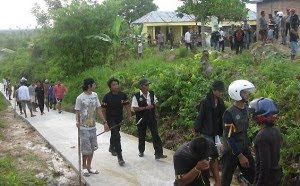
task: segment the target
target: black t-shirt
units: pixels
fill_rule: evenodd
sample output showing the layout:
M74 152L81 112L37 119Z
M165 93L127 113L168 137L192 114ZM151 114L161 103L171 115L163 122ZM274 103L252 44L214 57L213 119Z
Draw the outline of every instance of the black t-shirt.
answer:
M108 122L115 122L115 125L123 120L123 105L128 105L129 103L129 101L127 95L123 92L119 92L116 95L111 92L108 92L103 98L101 106L104 108L106 108L106 118Z
M43 98L44 96L44 87L36 87L35 90L37 98Z
M190 152L189 147L189 143L185 143L176 151L173 157L174 167L175 171L175 175L180 175L188 173L191 170L195 167L198 162L198 161L203 160L203 158L200 158L195 156ZM188 184L188 186L195 186L210 185L209 180L209 170L205 171L202 171L200 176L195 179L192 183ZM207 149L207 154L204 159L209 157L216 157L217 155L216 148L212 147L215 145L211 142L209 142L209 149ZM176 186L178 185L175 180L174 185Z
M297 34L294 34L290 32L290 42L297 42L299 37L298 36Z

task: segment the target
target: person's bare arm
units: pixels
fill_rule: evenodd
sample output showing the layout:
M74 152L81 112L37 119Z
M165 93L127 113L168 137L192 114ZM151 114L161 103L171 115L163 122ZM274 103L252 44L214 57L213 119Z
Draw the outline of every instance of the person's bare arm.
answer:
M203 161L199 161L196 166L187 173L183 175L182 176L181 178L177 180L177 181L179 185L180 186L184 186L190 183L200 174L201 174L201 171L204 170L209 169L209 161L205 160L201 160Z
M133 119L132 118L131 109L130 104L127 104L125 107L127 112L129 121L132 122Z
M102 111L101 107L98 107L97 110L97 112L100 118L101 119L104 126L104 128L105 132L106 132L110 130L107 122L106 119L103 114Z

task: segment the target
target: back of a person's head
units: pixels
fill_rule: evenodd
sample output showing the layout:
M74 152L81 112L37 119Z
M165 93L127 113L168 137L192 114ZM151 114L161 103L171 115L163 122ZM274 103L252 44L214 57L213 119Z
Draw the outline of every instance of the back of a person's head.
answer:
M207 140L203 137L200 137L193 139L190 143L189 147L191 152L195 155L200 159L205 159L208 153L209 145Z

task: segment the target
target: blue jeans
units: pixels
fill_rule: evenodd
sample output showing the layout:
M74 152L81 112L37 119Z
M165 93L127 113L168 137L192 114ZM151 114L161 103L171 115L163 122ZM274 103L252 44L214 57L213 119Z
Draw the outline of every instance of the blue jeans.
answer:
M291 54L292 56L296 56L298 48L298 42L294 41L292 41L291 43L290 41Z

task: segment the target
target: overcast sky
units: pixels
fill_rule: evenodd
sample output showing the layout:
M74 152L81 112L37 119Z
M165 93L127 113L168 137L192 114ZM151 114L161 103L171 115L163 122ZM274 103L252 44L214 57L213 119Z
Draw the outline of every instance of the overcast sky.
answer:
M23 28L21 29L28 28L34 28L36 25L35 17L32 15L31 10L34 5L35 2L38 2L39 4L43 4L44 0L0 0L0 29L6 29L13 28L11 29ZM181 1L180 3L179 0L154 0L154 1L158 6L160 11L173 11L177 9L177 7L181 5ZM255 10L255 6L251 5L249 5L250 10Z

